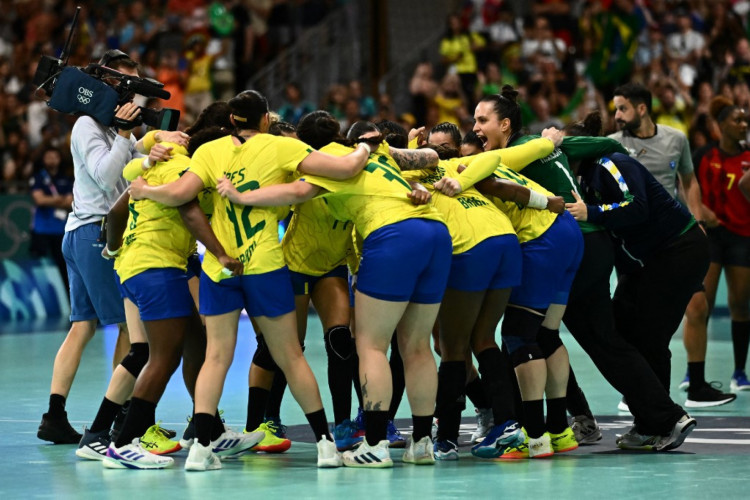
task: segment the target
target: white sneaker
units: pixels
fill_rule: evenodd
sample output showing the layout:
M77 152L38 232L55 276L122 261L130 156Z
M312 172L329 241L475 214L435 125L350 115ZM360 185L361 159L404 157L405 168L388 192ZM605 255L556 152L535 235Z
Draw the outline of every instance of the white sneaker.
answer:
M104 467L114 469L130 468L133 469L161 469L172 466L174 462L172 458L153 454L144 449L140 443L140 437L136 437L131 443L118 448L112 442L108 447L106 456L102 462Z
M221 458L236 458L262 441L265 437L265 432L255 432L243 433L237 432L225 426L225 431L215 440L211 442L211 451Z
M626 401L623 397L618 404L617 407L618 411L623 412L630 413L629 406Z
M317 442L317 449L318 453L317 468L333 468L343 466L343 460L341 454L337 449L335 443L328 440L326 436L321 436L321 440Z
M471 442L478 443L484 440L494 425L494 418L492 409L474 409L477 417L477 428L471 436Z
M540 438L529 438L528 449L530 458L542 458L552 456L554 453L551 444L550 434L544 433Z
M403 455L402 462L411 463L417 465L431 465L435 464L435 460L433 448L433 442L429 436L425 436L415 443L410 435L407 444L406 449Z
M212 450L210 446L203 446L196 440L191 447L185 463L185 470L190 471L197 471L218 470L223 467L219 458Z
M387 468L393 466L393 462L390 456L388 440L381 440L376 446L370 446L364 438L361 444L354 450L348 451L343 454L343 464L348 467L371 468Z

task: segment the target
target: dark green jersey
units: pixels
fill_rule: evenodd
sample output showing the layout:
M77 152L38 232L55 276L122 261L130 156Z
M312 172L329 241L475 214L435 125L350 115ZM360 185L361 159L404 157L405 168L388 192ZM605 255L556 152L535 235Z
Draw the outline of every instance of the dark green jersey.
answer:
M564 198L566 204L575 202L572 192L574 191L580 195L580 187L569 165L569 159L597 158L605 154L613 152L623 152L623 147L615 140L597 137L565 137L562 145L546 157L535 161L522 168L523 175L535 181L547 189ZM584 221L578 221L583 233L601 230L600 226ZM508 145L513 146L523 144L540 136L525 135Z

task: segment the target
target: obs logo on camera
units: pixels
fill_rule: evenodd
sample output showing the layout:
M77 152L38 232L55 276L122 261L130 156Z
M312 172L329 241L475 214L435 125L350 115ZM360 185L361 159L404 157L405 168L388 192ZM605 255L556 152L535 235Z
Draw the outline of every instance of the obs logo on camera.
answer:
M89 104L93 95L94 91L81 86L78 89L78 93L77 97L78 101L85 105Z

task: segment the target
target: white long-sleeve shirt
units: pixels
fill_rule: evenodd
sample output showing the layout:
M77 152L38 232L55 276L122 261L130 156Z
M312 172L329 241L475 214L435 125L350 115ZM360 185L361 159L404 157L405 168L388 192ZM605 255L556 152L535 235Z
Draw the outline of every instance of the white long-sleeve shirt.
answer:
M83 225L100 221L109 211L111 207L123 192L127 189L128 183L122 176L124 166L133 158L143 156L135 150L136 139L132 135L127 139L117 134L115 128L103 126L91 117L81 116L74 125L71 137L71 150L74 166L73 209L68 218L65 229L66 233Z

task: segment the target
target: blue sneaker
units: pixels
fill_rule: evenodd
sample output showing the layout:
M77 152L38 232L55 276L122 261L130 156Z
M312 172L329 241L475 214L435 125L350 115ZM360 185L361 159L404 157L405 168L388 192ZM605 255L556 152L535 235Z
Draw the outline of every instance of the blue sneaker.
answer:
M406 440L404 437L396 427L393 420L389 420L387 428L387 438L389 442L389 448L405 448L406 444Z
M336 447L340 451L350 450L355 447L355 445L361 442L363 438L362 436L355 436L355 434L358 430L357 425L348 419L346 419L341 424L337 425L333 428L332 433Z
M458 460L459 457L457 444L452 441L448 440L442 440L434 442L434 452L435 460L448 461L453 461Z
M689 387L690 383L690 379L688 374L687 372L684 378L680 383L678 387L680 391L687 391Z
M483 441L472 447L471 454L480 458L496 458L502 455L503 451L507 448L515 447L521 445L525 439L525 435L518 423L513 420L508 420L503 425L494 425Z
M733 391L746 391L750 390L750 382L748 379L744 370L738 370L733 373L730 384L730 389Z

